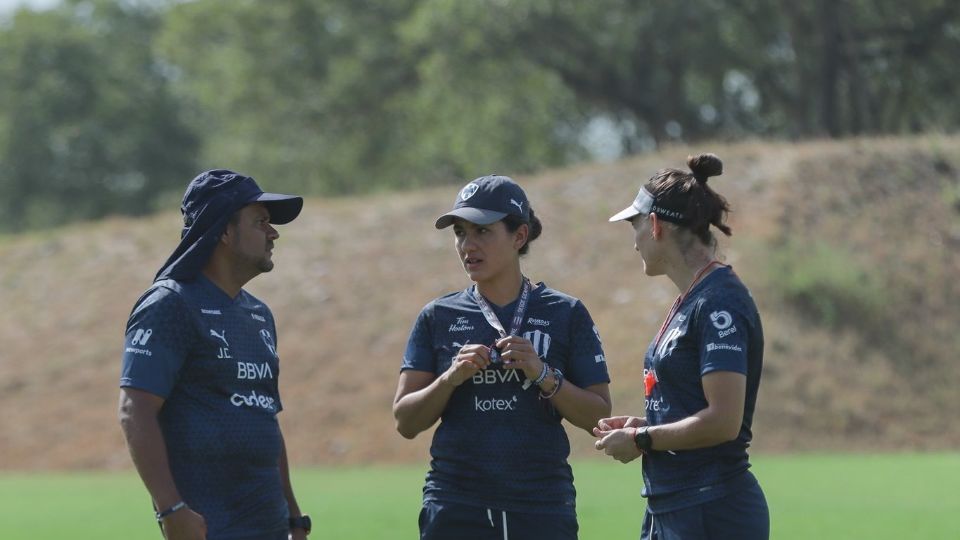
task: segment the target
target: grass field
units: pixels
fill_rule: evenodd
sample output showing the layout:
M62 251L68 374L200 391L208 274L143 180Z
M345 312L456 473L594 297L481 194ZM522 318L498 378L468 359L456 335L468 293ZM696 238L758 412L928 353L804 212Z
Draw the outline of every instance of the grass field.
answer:
M960 539L960 454L917 454L861 455L832 455L761 456L754 458L754 471L765 490L771 510L773 539ZM134 473L1 473L0 478L0 539L144 540L160 538L145 491ZM416 539L416 520L425 465L417 466L295 470L293 479L301 505L313 515L315 527L311 538L322 540ZM592 460L574 463L582 539L637 539L644 505L639 495L640 477L639 466Z

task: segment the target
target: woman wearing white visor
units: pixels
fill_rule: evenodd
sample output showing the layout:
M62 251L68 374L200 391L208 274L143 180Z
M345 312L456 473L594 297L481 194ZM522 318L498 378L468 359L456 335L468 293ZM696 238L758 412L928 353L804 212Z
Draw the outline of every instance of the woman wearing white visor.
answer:
M717 261L717 245L710 228L711 224L729 237L731 230L724 222L729 207L725 199L707 185L708 178L722 173L722 161L711 153L688 158L689 171L668 168L658 171L640 190L633 204L609 219L631 223L636 247L648 276L666 275L681 293L643 356L645 413L638 416L618 416L600 420L593 433L599 438L595 447L625 464L643 455L644 496L648 499L641 538L663 540L718 539L761 540L769 537L769 514L764 494L751 472L747 449L752 438L751 426L762 368L763 334L759 313L749 291L729 266Z

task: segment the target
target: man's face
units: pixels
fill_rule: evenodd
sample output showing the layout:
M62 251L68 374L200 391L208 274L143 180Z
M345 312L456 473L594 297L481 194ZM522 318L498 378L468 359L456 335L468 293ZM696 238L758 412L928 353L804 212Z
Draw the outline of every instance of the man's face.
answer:
M270 223L270 215L265 205L261 203L254 203L242 208L238 213L237 219L228 226L229 236L228 242L238 266L249 266L250 270L256 273L268 272L273 269L272 252L274 241L279 238L279 233Z

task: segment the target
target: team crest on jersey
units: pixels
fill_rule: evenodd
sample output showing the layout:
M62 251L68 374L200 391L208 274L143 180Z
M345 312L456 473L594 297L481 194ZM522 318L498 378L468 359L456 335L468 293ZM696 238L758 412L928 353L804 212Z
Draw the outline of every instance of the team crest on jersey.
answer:
M678 340L683 334L682 330L676 326L668 332L662 339L661 343L656 352L656 353L661 359L671 355L676 346Z
M269 330L265 329L260 329L260 335L265 345L272 355L276 358L278 358L275 343L271 334Z
M522 337L530 341L533 345L536 352L541 359L545 359L548 355L552 339L549 334L540 330L536 330L531 332L525 332Z

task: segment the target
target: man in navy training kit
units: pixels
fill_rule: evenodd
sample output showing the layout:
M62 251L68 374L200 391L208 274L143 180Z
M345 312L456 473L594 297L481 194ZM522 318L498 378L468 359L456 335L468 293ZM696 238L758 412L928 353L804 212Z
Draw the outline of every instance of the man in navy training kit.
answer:
M270 308L241 288L252 278L273 268L272 248L279 235L273 225L289 223L297 217L304 203L301 197L264 193L251 178L226 170L210 170L199 175L187 186L182 205L184 224L179 245L158 272L152 285L137 301L127 323L120 386L119 418L133 461L153 501L157 519L167 540L288 540L304 540L310 529L309 518L301 513L292 490L284 442L276 416L282 409L278 388L279 363L275 324Z

